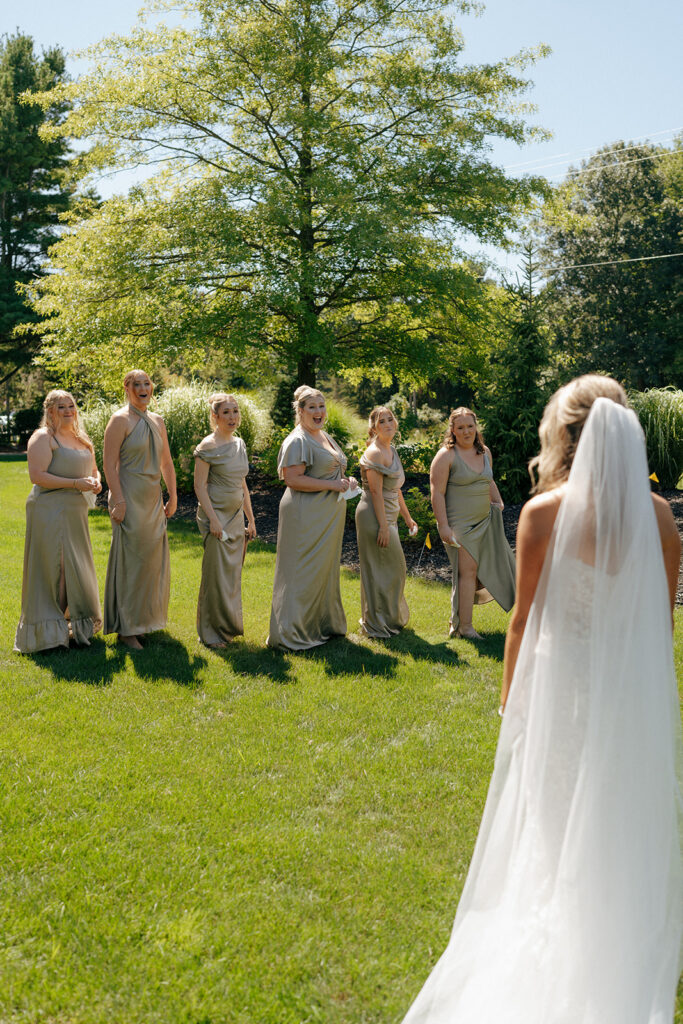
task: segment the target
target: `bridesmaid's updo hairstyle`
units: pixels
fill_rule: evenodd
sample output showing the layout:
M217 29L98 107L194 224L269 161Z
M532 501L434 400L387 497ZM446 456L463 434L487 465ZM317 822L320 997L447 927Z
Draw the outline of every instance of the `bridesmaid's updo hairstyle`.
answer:
M532 493L540 493L552 489L567 481L582 430L594 401L599 397L605 397L622 406L628 407L627 396L622 386L612 378L596 374L586 374L575 379L555 392L546 406L539 428L541 453L529 462L529 471L533 484Z
M368 438L366 445L370 445L377 435L377 425L379 418L382 413L387 413L391 416L397 427L397 433L394 438L398 435L399 423L392 409L386 406L379 406L372 409L369 415L368 424Z
M241 415L237 398L232 394L217 392L209 396L208 402L210 413L210 420L211 426L215 429L218 422L218 414L222 405L227 402L232 402L237 406L238 412L238 427L241 420Z
M59 402L65 400L70 400L74 403L75 411L72 427L75 436L94 453L94 448L91 440L80 424L77 405L71 393L64 390L56 389L50 391L45 397L43 405L43 414L40 427L46 429L51 436L55 437L56 427L55 409Z
M307 385L302 385L297 388L294 393L293 409L295 416L295 422L297 425L300 423L301 413L307 401L311 398L319 398L325 401L324 397L320 391Z
M146 371L139 369L133 369L128 372L124 378L123 383L124 389L127 389L138 376L146 377L150 382L152 393L154 392L154 384Z
M476 433L475 434L474 449L479 454L484 454L485 449L482 435L478 423L476 415L472 410L466 407L458 407L451 412L449 417L448 426L443 442L443 446L448 449L453 449L456 445L456 440L454 432L454 428L455 420L462 416L469 416L473 418Z

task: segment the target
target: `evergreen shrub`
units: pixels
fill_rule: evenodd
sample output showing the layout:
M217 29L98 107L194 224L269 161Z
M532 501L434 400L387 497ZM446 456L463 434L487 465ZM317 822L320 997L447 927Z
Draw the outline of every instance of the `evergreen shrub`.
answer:
M650 389L643 392L631 391L628 396L631 405L638 417L645 434L649 467L651 471L655 473L662 488L668 491L677 487L683 473L683 392L672 387Z

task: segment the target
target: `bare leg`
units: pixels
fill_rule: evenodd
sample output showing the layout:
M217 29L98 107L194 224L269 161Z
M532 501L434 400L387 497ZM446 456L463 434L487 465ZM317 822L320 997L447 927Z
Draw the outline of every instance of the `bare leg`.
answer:
M459 635L476 639L480 638L474 629L472 623L472 616L477 580L477 564L464 547L460 547L458 554L458 579L459 601L458 605L459 619Z

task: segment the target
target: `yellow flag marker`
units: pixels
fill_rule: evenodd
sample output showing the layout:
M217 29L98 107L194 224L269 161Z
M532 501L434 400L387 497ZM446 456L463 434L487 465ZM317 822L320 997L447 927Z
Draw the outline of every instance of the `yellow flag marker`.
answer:
M431 550L432 546L429 531L426 535L425 542L425 546L429 549Z
M655 472L653 472L649 477L650 480L656 483L660 483L659 482L658 478Z

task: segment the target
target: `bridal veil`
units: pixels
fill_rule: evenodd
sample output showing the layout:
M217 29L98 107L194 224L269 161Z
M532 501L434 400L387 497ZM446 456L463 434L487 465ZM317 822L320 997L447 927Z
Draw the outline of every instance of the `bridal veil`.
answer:
M643 434L634 413L604 397L594 401L581 435L518 656L481 827L448 946L407 1015L404 1024L671 1024L679 972L683 913L683 878L681 860L681 722L672 655L670 607L660 540L650 492Z

